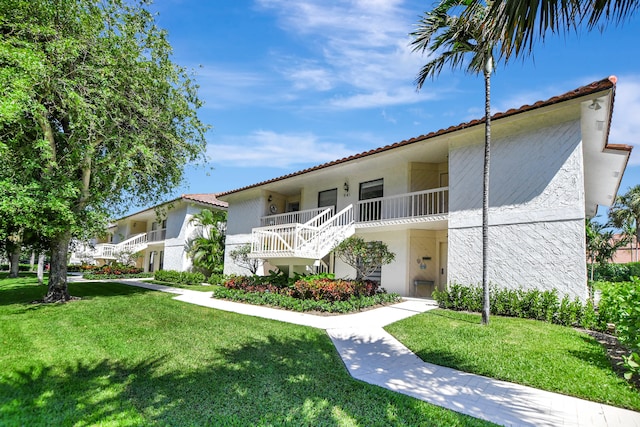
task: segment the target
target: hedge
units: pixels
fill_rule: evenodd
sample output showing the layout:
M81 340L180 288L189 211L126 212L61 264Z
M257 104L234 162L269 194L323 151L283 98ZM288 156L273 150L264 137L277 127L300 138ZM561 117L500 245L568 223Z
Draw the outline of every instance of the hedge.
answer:
M181 272L173 270L161 270L156 272L155 273L154 280L165 282L178 284L191 285L199 285L205 282L205 277L202 273L196 272Z
M490 314L512 317L527 318L545 321L568 326L581 326L588 329L596 329L599 323L593 305L590 301L584 304L577 298L572 300L566 295L560 299L556 290L549 291L500 288L492 285L490 289ZM433 297L441 308L463 311L469 311L478 312L482 311L482 286L468 286L457 284L451 284L446 291L434 290Z

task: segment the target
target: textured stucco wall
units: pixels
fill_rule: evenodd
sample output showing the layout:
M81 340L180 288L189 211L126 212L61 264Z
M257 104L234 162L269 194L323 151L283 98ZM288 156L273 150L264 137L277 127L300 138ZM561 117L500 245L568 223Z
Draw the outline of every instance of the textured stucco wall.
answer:
M264 210L265 201L264 198L259 197L253 199L242 201L230 202L228 210L227 233L225 244L224 274L230 275L231 274L246 275L250 274L248 270L235 264L229 254L240 246L251 242L251 229L260 225L260 218L265 215ZM259 270L257 274L263 274Z
M409 238L410 230L398 230L394 231L374 232L363 232L359 231L355 234L367 241L379 241L383 242L387 245L389 250L395 254L395 259L392 263L382 266L381 275L381 285L388 293L397 293L403 296L412 296L412 287L407 276L409 267L408 269L407 259L409 255ZM343 278L355 278L356 274L356 270L336 257L335 262L335 276Z
M584 194L582 152L579 120L548 127L536 129L535 133L525 133L492 142L489 230L489 281L500 286L530 288L557 289L561 295L565 293L582 298L586 298L586 271L584 249ZM452 144L449 161L450 173L449 261L449 283L475 284L481 283L481 225L483 148L481 144L467 145Z

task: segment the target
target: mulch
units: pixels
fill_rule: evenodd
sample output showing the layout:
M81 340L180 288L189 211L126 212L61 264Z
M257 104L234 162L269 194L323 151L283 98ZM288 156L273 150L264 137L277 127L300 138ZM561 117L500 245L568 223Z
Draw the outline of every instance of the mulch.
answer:
M607 333L589 330L579 329L580 331L589 335L605 347L609 359L614 372L624 379L623 376L626 370L623 364L623 356L630 355L631 351L619 343L618 339L614 336ZM628 382L637 389L640 390L640 376L634 375Z

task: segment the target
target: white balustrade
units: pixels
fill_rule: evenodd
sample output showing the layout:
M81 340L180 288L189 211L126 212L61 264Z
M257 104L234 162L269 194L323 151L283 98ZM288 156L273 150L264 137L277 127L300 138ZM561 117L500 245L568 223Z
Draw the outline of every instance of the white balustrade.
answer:
M290 212L280 214L265 216L261 218L261 227L267 226L289 224L304 224L309 222L326 211L330 210L329 216L333 215L333 208L322 207L318 208L300 211Z
M366 222L425 217L435 215L441 215L448 212L448 186L435 189L422 191L387 197L364 200L358 202L357 207L356 222Z

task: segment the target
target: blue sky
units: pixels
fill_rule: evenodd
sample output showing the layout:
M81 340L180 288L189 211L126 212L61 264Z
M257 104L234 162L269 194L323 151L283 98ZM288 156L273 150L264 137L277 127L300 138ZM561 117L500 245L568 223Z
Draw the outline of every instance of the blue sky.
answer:
M198 167L188 167L186 184L167 196L167 200L183 193L205 193L231 190L339 158L410 138L482 117L484 97L482 78L445 68L440 76L416 92L414 82L417 71L429 59L411 51L409 35L422 13L433 5L431 1L399 0L156 0L157 24L166 30L174 51L174 62L194 71L205 105L200 111L201 120L213 127L207 136L210 164ZM619 27L611 26L601 33L597 31L566 35L548 35L545 42L536 44L533 56L498 65L492 80L492 111L503 111L557 95L614 74L618 79L610 142L638 146L640 138L640 13ZM622 183L621 192L640 182L640 146L633 154Z

